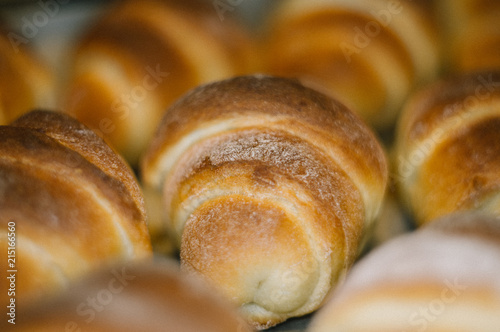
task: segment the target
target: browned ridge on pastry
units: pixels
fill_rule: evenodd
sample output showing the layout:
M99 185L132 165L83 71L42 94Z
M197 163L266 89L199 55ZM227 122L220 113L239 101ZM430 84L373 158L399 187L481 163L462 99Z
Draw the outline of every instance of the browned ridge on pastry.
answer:
M358 254L363 235L377 214L384 194L387 178L387 167L384 153L374 135L360 119L340 103L293 80L258 75L233 78L198 87L176 102L165 114L162 122L142 163L141 174L146 187L153 188L161 198L164 220L156 229L166 229L174 235L180 247L183 270L203 275L240 307L250 322L259 328L266 328L292 317L305 314L317 309L332 286L339 282Z
M42 295L65 287L70 280L105 263L151 256L151 245L147 228L143 197L133 173L126 163L92 131L74 119L56 112L36 111L26 114L10 125L0 127L0 223L6 230L8 225L15 225L15 246L17 277L16 299L25 303ZM0 242L7 253L8 242L5 236ZM7 270L7 260L1 260L1 269ZM3 277L0 283L3 290L7 280Z

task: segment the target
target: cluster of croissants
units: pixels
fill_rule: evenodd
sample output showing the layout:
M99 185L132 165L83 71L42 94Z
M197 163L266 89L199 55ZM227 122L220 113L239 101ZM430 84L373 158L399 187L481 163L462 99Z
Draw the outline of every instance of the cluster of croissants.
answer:
M13 45L7 33L0 37L0 280L0 331L115 331L238 332L280 328L285 321L309 316L308 332L432 331L437 332L498 332L500 328L500 18L500 2L493 0L283 0L274 2L259 25L251 27L238 19L241 1L126 0L113 2L77 41L68 54L70 65L57 76L25 45Z

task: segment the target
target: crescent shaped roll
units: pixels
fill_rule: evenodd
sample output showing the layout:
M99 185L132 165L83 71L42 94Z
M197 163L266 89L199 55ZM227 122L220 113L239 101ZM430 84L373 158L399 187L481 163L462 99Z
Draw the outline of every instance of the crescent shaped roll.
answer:
M420 226L436 218L455 211L474 210L482 210L494 213L500 213L500 144L500 72L485 71L466 74L444 79L429 86L412 97L406 105L399 122L396 140L395 167L400 196Z
M387 182L387 166L384 152L373 134L360 119L340 103L293 80L257 75L238 77L201 86L188 93L168 110L142 162L141 174L144 185L161 195L164 219L163 227L171 232L179 245L182 266L185 271L201 275L239 306L249 321L259 329L270 327L291 317L302 315L317 309L330 289L339 282L358 254L363 237L379 210Z
M137 259L151 256L151 245L146 223L143 197L133 173L125 162L94 133L76 120L57 112L35 111L26 114L8 126L0 126L0 223L3 235L7 230L15 236L13 242L4 235L0 240L1 247L4 253L13 245L16 275L16 299L23 304L49 293L61 290L73 279L102 265L116 261ZM8 260L1 259L0 266L4 271L15 269L7 265ZM1 289L7 289L7 279L1 278Z

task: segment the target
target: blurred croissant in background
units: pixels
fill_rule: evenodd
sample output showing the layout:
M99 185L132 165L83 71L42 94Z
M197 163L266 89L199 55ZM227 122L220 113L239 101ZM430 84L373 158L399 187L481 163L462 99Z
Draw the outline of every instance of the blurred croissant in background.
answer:
M131 0L117 3L80 41L74 56L73 72L69 77L67 93L62 98L62 109L74 116L104 137L134 166L152 135L165 109L177 98L189 89L202 83L244 73L251 69L251 41L244 28L229 18L221 20L217 12L209 2L198 0L181 1Z
M14 33L10 34L5 31L0 31L0 125L4 125L9 123L21 115L30 111L36 108L49 108L53 106L56 98L54 84L55 79L49 69L40 60L35 53L17 40L18 36Z
M364 120L377 129L384 130L393 126L401 106L408 94L417 86L430 81L438 74L440 62L438 36L430 5L427 1L418 1L358 0L353 1L333 0L328 1L322 0L306 1L291 0L283 1L269 20L268 26L264 33L264 40L262 47L264 58L262 66L267 73L275 75L297 77L305 84L341 100L359 114Z
M0 330L4 332L39 332L54 331L77 332L135 332L139 331L160 332L251 332L250 327L244 322L235 309L204 283L197 279L187 276L179 271L177 264L169 260L158 259L153 262L137 262L125 264L116 264L98 270L71 284L67 292L53 298L47 298L33 305L17 317L14 324L9 324L5 318L0 321Z
M452 72L467 72L481 70L490 70L500 68L500 26L499 22L500 12L500 2L496 0L443 0L436 1L438 13L440 13L440 21L443 32L443 41L442 46L445 51L445 56L447 69Z

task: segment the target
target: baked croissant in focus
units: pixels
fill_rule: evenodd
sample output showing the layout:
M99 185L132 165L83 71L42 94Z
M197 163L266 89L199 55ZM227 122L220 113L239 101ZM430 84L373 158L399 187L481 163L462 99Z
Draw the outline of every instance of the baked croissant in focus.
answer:
M421 225L443 215L457 211L470 210L482 210L498 214L500 210L500 72L474 72L456 77L444 79L422 90L409 100L400 119L396 140L395 167L400 196L415 218L417 224Z
M306 314L318 308L332 287L340 282L360 250L362 239L378 212L387 182L387 166L384 152L373 134L359 118L338 102L293 80L256 75L238 77L198 87L177 101L166 113L142 162L141 175L145 186L154 189L161 198L164 216L164 227L172 232L180 248L181 265L184 271L201 275L236 304L251 324L259 329L268 328L289 318Z
M151 245L146 223L143 199L136 180L128 165L94 133L73 118L54 112L34 111L26 114L7 126L0 126L0 226L14 235L4 236L0 239L1 251L13 253L13 260L1 259L0 264L2 271L17 270L15 296L18 304L25 304L46 294L64 289L69 281L99 266L117 261L145 258L151 256ZM8 279L0 278L0 290L8 289ZM2 294L2 303L7 294Z
M498 276L500 272L500 220L498 216L470 212L461 214L453 214L439 219L417 231L393 240L375 249L355 265L343 284L313 318L307 332L329 332L333 331L354 332L375 332L400 331L413 332L424 331L443 332L447 331L466 332L497 332L500 325L500 283Z
M68 90L61 109L65 110L106 138L125 158L134 167L154 132L166 108L183 93L199 84L248 72L252 62L251 41L243 27L232 21L230 15L222 21L210 2L194 0L185 1L128 0L115 5L87 34L81 41L75 53L74 70L68 83Z
M264 58L263 62L264 72L274 75L300 78L302 83L319 90L342 101L353 109L369 124L381 131L391 129L395 122L401 106L408 95L415 87L430 81L438 74L440 63L439 45L431 8L426 1L357 0L350 1L340 0L315 0L311 1L289 0L278 6L275 14L271 16L263 47Z
M54 331L77 332L135 332L139 331L160 332L251 332L250 328L238 315L236 310L199 280L187 277L178 271L178 266L169 261L155 261L151 263L120 264L103 269L91 274L83 279L71 284L67 292L53 299L45 299L17 317L15 325L7 324L4 318L0 323L1 331L30 332Z
M436 2L441 16L440 20L442 24L444 33L444 39L443 44L446 49L445 55L448 63L447 66L449 71L454 72L468 72L472 71L500 69L500 3L496 0L442 0Z
M53 76L49 69L43 64L39 60L31 51L24 47L24 43L18 44L15 34L10 36L4 31L0 31L0 76L2 79L0 82L0 125L4 125L9 123L21 115L30 111L36 108L49 108L55 106L55 89Z

